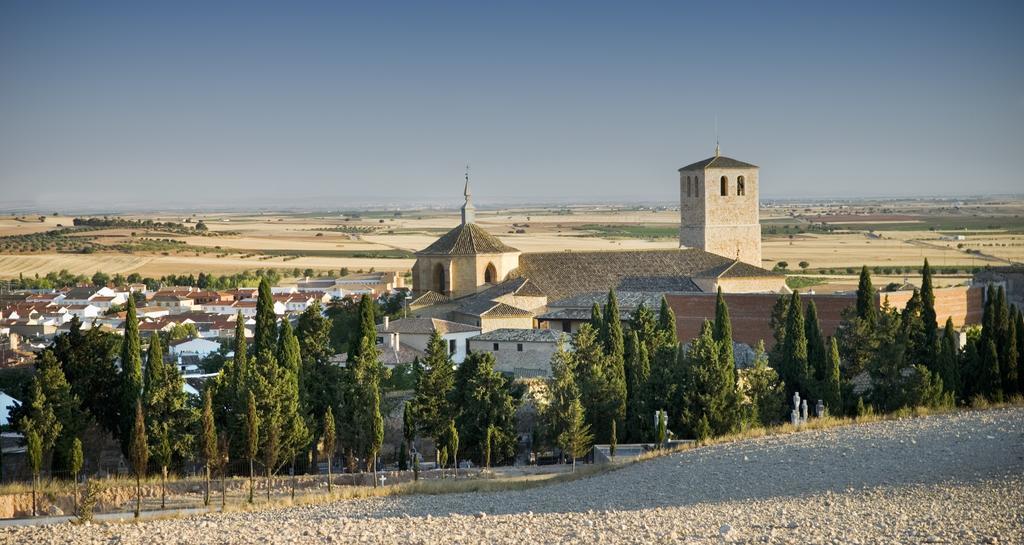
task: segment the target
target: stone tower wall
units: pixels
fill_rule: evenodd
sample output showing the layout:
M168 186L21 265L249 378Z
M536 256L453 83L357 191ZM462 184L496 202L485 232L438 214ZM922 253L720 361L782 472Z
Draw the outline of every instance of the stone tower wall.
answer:
M705 170L680 172L681 215L680 246L697 248L726 257L734 258L761 267L761 232L759 220L759 191L758 168L739 169L710 168ZM698 181L699 196L694 189L692 180L689 197L687 193L687 176ZM737 184L739 176L743 176L745 191L743 196L737 195ZM727 195L721 196L721 176L727 176Z

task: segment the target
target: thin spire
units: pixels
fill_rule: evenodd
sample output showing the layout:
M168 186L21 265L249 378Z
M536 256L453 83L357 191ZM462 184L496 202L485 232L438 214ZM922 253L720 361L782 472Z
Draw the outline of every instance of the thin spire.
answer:
M719 157L720 155L719 135L718 118L717 113L715 116L715 134L716 140L715 157Z
M462 224L469 224L474 223L475 217L475 209L472 204L471 199L471 192L469 182L469 163L466 164L464 194L465 202L462 208Z

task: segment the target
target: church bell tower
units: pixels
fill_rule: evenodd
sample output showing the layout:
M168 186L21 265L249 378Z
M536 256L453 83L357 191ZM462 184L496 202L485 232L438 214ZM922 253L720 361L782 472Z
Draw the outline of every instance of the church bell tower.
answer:
M758 185L759 167L721 155L717 146L713 157L679 168L680 192L680 248L696 248L761 267L761 230L759 220L759 196Z

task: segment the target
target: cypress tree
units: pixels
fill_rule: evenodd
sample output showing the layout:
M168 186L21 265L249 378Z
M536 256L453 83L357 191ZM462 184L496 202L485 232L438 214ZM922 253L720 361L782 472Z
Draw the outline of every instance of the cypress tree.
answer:
M877 318L877 311L874 300L875 296L875 292L867 266L863 265L861 271L857 290L856 309L856 316L873 324Z
M999 358L1000 379L1001 383L1000 389L1007 398L1016 391L1017 377L1017 341L1015 337L1015 329L1011 314L1007 303L1005 289L1001 284L996 291L996 298L993 306L994 316L995 334L994 338Z
M454 387L455 379L453 365L440 334L435 330L428 341L423 362L425 369L416 385L415 393L412 403L412 410L418 429L434 440L436 444L440 444L447 422L454 415L449 398Z
M210 501L210 483L211 467L216 461L218 453L217 432L213 414L212 403L212 392L210 388L204 389L204 404L202 414L202 431L201 436L205 475L204 506L208 506Z
M352 332L349 343L348 361L354 361L358 358L362 345L363 338L370 338L370 347L375 347L376 336L375 313L375 303L370 295L366 294L361 297L359 304L359 320L356 327Z
M149 456L149 451L148 442L141 400L136 399L135 414L133 429L131 436L130 447L130 458L132 465L133 472L136 477L136 503L134 513L135 518L140 517L141 505L141 479L145 476L147 468Z
M572 417L570 404L574 401L580 401L580 390L577 384L573 368L574 362L570 353L560 341L551 359L552 378L549 384L548 394L549 402L542 413L544 432L560 448L564 451L569 450L562 444L561 439L571 424L568 420ZM534 450L540 441L538 434L534 434Z
M259 443L260 418L257 412L255 395L250 391L248 394L246 417L246 448L245 452L249 463L249 491L248 502L253 504L254 486L254 461L258 453Z
M254 335L254 353L259 354L264 350L274 351L277 343L277 318L274 309L274 303L269 280L264 276L259 283L256 311Z
M132 439L133 419L136 404L140 401L143 383L141 353L141 345L135 304L133 296L128 298L120 359L121 363L121 426L120 441L123 453L128 456Z
M957 360L958 342L957 335L951 317L947 319L943 332L939 341L939 352L937 357L936 372L942 380L946 391L951 392L955 394L960 392L960 385L959 368Z
M662 296L658 317L657 330L661 334L663 344L669 344L674 345L678 343L678 336L676 326L676 319L674 313L669 305L665 296Z
M995 286L990 283L987 287L982 319L981 336L979 340L980 344L979 352L983 352L984 346L989 339L996 340L996 316L997 312L995 308L997 300L997 294Z
M981 350L979 349L980 339L969 337L965 346L959 362L960 390L960 397L964 400L969 401L975 396L981 394L981 377L982 373L981 362Z
M1018 351L1017 358L1017 377L1018 379L1017 392L1024 394L1024 365L1024 311L1018 308L1016 311L1015 326L1015 333Z
M305 421L300 403L300 384L301 356L299 343L288 320L284 319L282 323L280 335L278 337L278 350L279 380L277 385L277 410L280 416L279 454L282 460L294 460L300 451L304 451L312 438Z
M559 446L564 453L568 453L572 459L572 470L574 473L576 459L585 455L592 445L593 439L589 426L585 421L584 409L577 396L569 402L564 419L565 429L557 440Z
M652 352L658 342L657 335L657 323L656 318L651 310L645 303L641 302L631 315L630 320L629 331L636 332L638 338L641 343L645 344L648 353ZM630 355L627 347L626 354L626 363L629 365ZM628 342L628 335L626 335L624 342Z
M787 399L791 397L794 392L803 391L803 395L807 397L808 373L808 366L807 341L805 331L803 308L798 291L794 291L789 301L786 323L785 334L778 371L781 379L786 385L787 390L786 395Z
M625 417L627 401L627 385L625 367L625 359L624 336L621 323L619 308L615 291L610 289L604 314L605 318L602 339L606 356L605 362L606 368L604 374L608 384L607 400L612 412L612 421Z
M830 347L826 372L823 382L822 394L825 405L837 414L841 413L842 404L841 391L840 358L837 340L834 337L830 339Z
M927 259L925 259L922 271L921 306L921 316L924 328L924 344L922 352L925 361L921 362L934 371L940 347L937 317L935 307L935 297L933 285L931 268Z
M271 491L273 487L273 475L281 450L281 419L279 414L271 413L267 419L267 427L266 438L263 445L263 461L266 477L266 495L269 503L271 496Z
M454 475L458 477L458 466L459 462L458 457L459 442L460 440L458 431L456 426L454 420L450 420L446 437L446 449L451 459L454 470Z
M405 403L403 407L403 442L406 446L408 453L412 454L412 443L414 442L416 435L416 428L412 404L411 400Z
M42 442L38 433L29 426L30 429L25 433L27 459L32 475L32 516L36 516L37 512L37 505L36 492L39 482L39 477L41 470L43 454Z
M590 324L595 332L602 332L604 329L604 321L603 312L599 304L595 301L592 306L591 313Z
M829 355L826 348L825 339L820 327L815 302L811 299L807 305L805 321L805 335L807 343L807 355L809 371L813 371L812 383L821 383L825 381L828 371ZM809 396L813 397L824 394L823 392L806 392ZM823 391L828 389L823 387Z
M1015 320L1011 318L1008 321L1005 346L1003 348L1003 354L1001 358L1000 368L1002 373L1002 388L1007 398L1020 392L1018 388L1019 373L1020 373L1018 357L1018 345L1021 341L1017 335Z
M74 512L78 514L79 490L79 476L84 464L84 460L81 440L76 437L71 444L69 452L67 457L69 461L69 466L74 484Z
M645 344L639 338L636 332L631 330L628 337L629 350L626 351L630 354L627 381L627 404L625 421L626 425L625 434L628 441L635 442L642 441L645 431L651 428L645 425L650 407L648 387L648 382L650 378L650 365L648 352Z
M236 363L236 368L241 369L248 360L247 353L247 345L245 322L245 318L240 310L236 316L236 324L233 347L234 353L234 359ZM238 366L238 362L243 362L242 366Z
M721 343L715 340L711 322L705 321L700 335L692 343L684 358L685 363L683 380L680 386L683 392L682 414L681 419L691 434L696 434L701 417L707 417L714 434L719 435L732 431L739 424L739 411L734 372L721 357Z
M728 307L724 299L721 287L717 290L715 320L713 334L715 340L721 344L720 352L723 362L723 366L733 370L734 375L734 383L738 373L735 367L734 346L733 348L731 319L729 313Z
M165 372L163 360L163 351L161 345L159 334L155 334L151 336L149 345L147 350L146 365L144 371L144 376L142 392L143 399L151 398L154 394L153 390L154 384L160 384L163 380L163 373Z
M986 341L981 354L981 372L979 378L979 393L984 395L989 399L993 401L1002 401L1003 397L1002 385L998 353L994 340L990 339Z
M331 468L334 455L336 448L335 423L332 410L329 405L324 416L323 445L323 454L326 458L327 470L327 485L329 495L332 491L333 482Z
M161 468L161 509L166 508L166 484L168 469L172 459L173 454L167 427L163 426L159 433L155 441L155 446L152 451L157 465Z
M604 313L605 319L603 325L601 336L605 347L605 353L621 361L624 357L624 339L617 296L614 289L609 290L606 306Z

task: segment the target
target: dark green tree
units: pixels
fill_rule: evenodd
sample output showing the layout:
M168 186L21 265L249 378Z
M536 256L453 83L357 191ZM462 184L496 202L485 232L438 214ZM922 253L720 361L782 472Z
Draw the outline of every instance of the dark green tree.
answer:
M134 513L135 518L140 517L141 505L141 480L146 474L149 457L149 449L142 404L141 400L136 399L135 415L129 450L132 466L132 470L136 478L136 503Z
M728 308L723 295L721 287L719 287L717 292L716 301L716 309L713 336L716 342L720 343L720 356L723 361L723 366L729 366L735 374L735 363L734 350L732 338L732 326Z
M142 373L141 344L134 298L129 298L126 307L126 315L120 360L121 370L120 375L121 389L121 427L120 440L123 453L128 455L132 438L134 408L141 399L143 380Z
M452 402L461 409L455 419L463 452L476 463L483 465L488 444L487 436L490 429L492 450L499 463L514 459L517 445L516 420L516 411L519 406L522 393L511 380L494 369L495 361L491 352L474 352L469 355L460 367L458 374L464 369L472 370L471 374L463 380L457 379L451 398ZM456 452L449 448L450 453Z
M840 359L840 355L837 341L834 337L830 339L828 357L825 374L821 383L820 393L825 404L829 411L838 415L842 413L842 408Z
M947 391L959 395L960 387L958 357L958 337L950 316L947 320L939 340L939 350L934 368L936 373L942 380Z
M566 413L563 419L565 423L565 429L558 437L558 444L562 451L570 456L572 460L572 471L575 472L576 459L585 456L593 444L593 439L589 425L585 423L584 409L578 397L571 400Z
M248 395L246 418L246 447L245 451L249 464L249 489L248 502L253 504L254 488L254 462L259 451L260 441L260 428L261 424L257 409L256 400L254 394L250 391Z
M323 419L324 425L322 437L323 437L322 448L323 455L326 457L328 494L332 493L333 482L332 475L332 463L336 449L336 440L335 423L332 408L328 406Z
M37 504L36 493L39 483L39 478L42 466L43 452L42 442L39 435L30 423L25 427L29 430L24 432L26 443L26 453L27 459L32 476L32 516L37 516Z
M310 440L310 460L315 456L315 446L322 437L324 426L323 418L329 408L336 411L342 408L345 402L344 396L346 380L344 370L330 361L335 352L331 342L332 321L324 316L320 305L315 302L299 316L296 333L299 342L301 358L301 370L299 374L300 392L300 405L304 410L308 428L317 432Z
M449 400L455 381L453 365L442 338L435 329L428 341L423 362L424 371L417 384L412 402L413 412L418 429L434 440L436 445L441 444L447 422L452 417L453 411Z
M786 385L786 394L787 400L795 392L800 391L805 398L808 394L809 377L808 372L808 351L803 308L798 291L794 291L790 299L786 318L785 337L783 341L780 360L776 367L781 379Z
M931 268L926 257L922 271L921 304L921 317L923 324L923 346L921 350L922 359L921 363L933 370L936 369L940 346L938 319L935 308L935 298Z
M639 337L636 331L631 329L627 337L627 402L625 422L625 436L629 442L638 442L643 440L645 436L649 436L650 427L648 423L649 419L650 405L648 383L651 373L650 364L647 346Z
M740 415L734 369L729 368L721 356L722 343L715 340L712 323L705 320L700 336L693 340L689 349L683 357L684 374L681 386L684 393L683 398L681 419L685 428L692 435L696 433L699 421L705 417L709 423L713 434L720 435L728 433L737 428Z
M67 456L72 478L74 482L74 512L79 513L79 477L84 464L84 457L82 449L82 443L80 439L76 437L72 441Z
M274 308L274 303L269 280L264 276L259 283L254 331L254 352L258 354L265 350L273 351L276 347L277 341L277 318Z
M778 423L783 417L785 413L784 385L779 379L778 373L772 368L768 366L768 360L764 350L764 344L761 340L755 350L754 365L742 372L745 397L750 407L746 412L750 423L766 426Z
M807 342L807 353L809 378L808 383L817 387L808 388L807 395L814 399L822 399L826 397L824 383L829 370L829 357L824 336L821 329L814 300L808 301L805 322L805 335Z
M204 472L205 485L204 492L204 506L208 506L210 501L210 483L211 467L216 464L218 452L217 433L213 412L212 403L212 390L209 388L205 388L203 398L203 408L201 422L202 429L200 435L202 446L202 451L205 471Z
M678 344L678 339L676 325L676 319L674 313L668 303L667 298L663 296L661 302L658 318L657 330L662 337L661 344L673 345Z
M875 304L875 297L876 293L873 287L870 274L866 265L864 265L861 270L857 292L856 305L856 316L870 323L874 323L877 317L877 308Z

